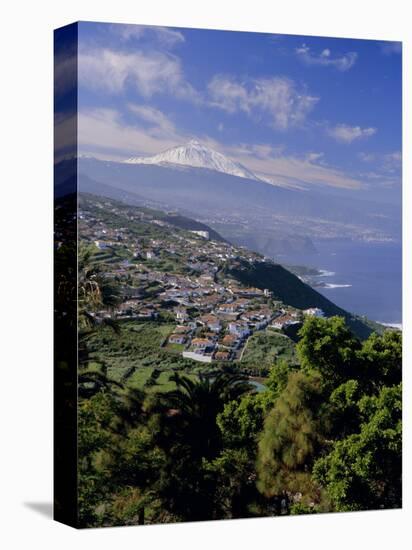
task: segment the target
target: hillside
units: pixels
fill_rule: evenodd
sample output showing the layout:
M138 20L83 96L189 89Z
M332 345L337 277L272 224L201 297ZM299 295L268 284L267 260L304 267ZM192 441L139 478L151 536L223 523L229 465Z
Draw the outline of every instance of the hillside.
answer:
M108 196L104 188L103 193L105 197L106 204L110 204L114 206L127 217L130 212L142 213L148 216L149 220L155 220L169 224L177 228L188 231L203 231L208 232L211 240L222 242L227 242L219 233L207 225L201 222L174 212L164 212L157 209L144 206L133 205L130 201L133 199L137 201L141 198L135 195L125 193L124 197L119 197L119 201ZM100 195L89 192L79 194L79 205L90 205L90 203L98 199Z
M149 209L145 209L148 213L152 213L153 216L156 216L156 219L163 221L176 227L184 230L193 231L204 231L209 233L210 239L215 241L222 242L227 242L220 234L209 226L201 222L188 217L178 213L167 213L157 210Z
M171 275L193 271L193 285L196 285L196 277L217 274L224 287L231 283L226 278L234 278L246 287L254 287L261 290L268 289L272 292L273 298L280 301L284 304L300 310L315 307L322 309L327 316L339 315L344 317L355 334L364 340L373 331L379 331L383 328L359 318L340 308L282 266L269 261L263 261L262 256L243 248L239 249L226 241L209 227L195 220L176 214L167 213L145 207L132 206L109 199L87 194L80 194L79 205L82 211L89 212L92 222L87 231L82 230L83 238L87 238L91 241L112 235L110 242L99 254L102 259L110 257L110 263L124 260L140 262L141 268L154 273L160 270ZM207 230L211 238L206 240L189 232L195 230ZM147 252L155 256L155 260L146 258ZM136 261L136 249L140 258ZM106 228L104 233L100 232L102 228ZM165 286L164 279L160 285Z
M257 287L262 289L267 288L272 291L275 297L287 304L300 309L306 309L312 307L317 307L323 310L327 316L332 316L339 315L345 318L347 323L358 337L362 339L366 338L374 331L382 332L382 328L379 324L364 320L357 317L337 306L282 266L271 262L255 262L252 265L244 262L240 262L234 267L229 267L226 272L231 275L244 284Z

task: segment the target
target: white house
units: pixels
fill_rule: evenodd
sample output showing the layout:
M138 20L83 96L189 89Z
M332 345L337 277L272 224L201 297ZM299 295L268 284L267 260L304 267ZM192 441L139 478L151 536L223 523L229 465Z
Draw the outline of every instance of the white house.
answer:
M190 232L197 235L202 237L208 240L209 238L209 233L208 231L200 230L191 230Z
M203 325L208 327L211 331L215 332L219 332L220 331L222 326L220 321L216 316L212 315L203 315L199 320Z
M185 309L178 309L176 310L175 311L175 316L177 321L185 322L186 321L189 319L189 316Z
M192 347L197 350L199 351L201 350L206 352L208 350L213 350L215 346L214 342L208 339L204 338L194 338L191 343Z
M271 327L277 329L282 329L289 326L296 324L299 324L299 322L296 318L294 314L293 313L291 314L284 314L278 317L272 322Z
M314 307L310 308L309 308L303 311L304 314L308 316L319 317L325 317L325 315L322 309Z
M184 344L186 340L186 336L183 334L179 334L173 333L175 334L170 335L168 341L172 344Z
M182 354L183 357L186 358L201 362L207 363L211 363L212 361L212 355L206 355L192 351L183 351Z
M230 333L240 338L242 338L246 337L250 334L250 330L248 326L244 324L232 322L228 324L228 329Z
M237 308L237 306L233 301L232 303L228 303L222 304L218 306L218 311L224 313L232 313L236 312Z

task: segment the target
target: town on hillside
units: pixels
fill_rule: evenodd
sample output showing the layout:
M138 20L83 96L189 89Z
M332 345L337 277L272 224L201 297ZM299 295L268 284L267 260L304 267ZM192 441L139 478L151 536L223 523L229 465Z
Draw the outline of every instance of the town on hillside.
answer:
M228 273L227 267L243 262L253 263L271 261L259 254L234 246L223 240L211 240L208 231L184 229L174 226L156 211L145 208L132 207L103 198L83 195L79 209L79 246L90 251L104 277L117 283L122 298L115 305L92 313L98 322L107 319L121 320L154 321L167 317L168 321L174 320L174 327L161 343L162 348L185 358L204 363L240 361L250 337L258 331L267 330L286 333L290 327L298 327L306 316L324 316L323 310L315 307L302 310L284 304L269 290L242 285Z

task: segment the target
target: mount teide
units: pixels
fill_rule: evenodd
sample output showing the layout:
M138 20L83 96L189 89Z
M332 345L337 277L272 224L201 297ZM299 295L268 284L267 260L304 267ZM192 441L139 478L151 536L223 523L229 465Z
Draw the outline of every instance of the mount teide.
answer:
M188 143L149 157L134 157L122 162L115 162L80 156L78 160L79 191L95 193L100 189L100 195L138 204L145 200L164 209L175 210L204 222L216 229L226 238L236 244L244 245L270 256L284 253L314 250L310 238L320 238L313 230L314 224L321 225L325 237L329 237L329 230L333 226L336 235L336 225L340 224L348 231L357 224L358 235L364 228L379 231L391 232L396 230L397 211L388 205L384 206L368 201L359 201L350 196L334 196L325 190L302 190L285 188L267 183L246 167L233 161L224 155L196 141Z
M153 156L147 157L132 157L124 162L131 164L144 164L164 166L184 166L214 170L218 172L244 178L255 180L261 180L258 176L241 164L233 161L226 156L202 144L196 140L191 140L185 145L175 147Z

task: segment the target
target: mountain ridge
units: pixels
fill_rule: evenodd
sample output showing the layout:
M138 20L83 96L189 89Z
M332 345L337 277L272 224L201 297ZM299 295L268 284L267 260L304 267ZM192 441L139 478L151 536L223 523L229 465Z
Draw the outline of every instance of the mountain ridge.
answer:
M204 145L196 140L190 140L188 143L171 148L152 156L138 156L129 158L124 161L125 164L147 164L181 166L186 166L194 168L203 168L243 178L251 179L259 181L264 181L256 175L256 174L240 163L233 161L228 157L211 148Z
M274 186L263 181L240 177L209 169L178 165L132 163L105 161L89 158L81 158L78 162L79 186L82 190L82 177L86 175L96 181L128 192L132 192L152 201L166 205L168 209L181 208L195 212L203 218L213 216L223 218L235 211L241 218L255 224L264 222L268 228L272 223L273 215L284 221L281 227L289 226L294 233L309 234L310 237L320 237L313 229L313 220L324 220L334 225L334 231L343 234L337 224L347 228L347 234L351 236L360 235L369 229L377 234L399 235L399 218L397 209L389 204L383 206L372 201L354 201L348 197L336 197L316 190L305 192ZM322 234L324 224L319 227Z

